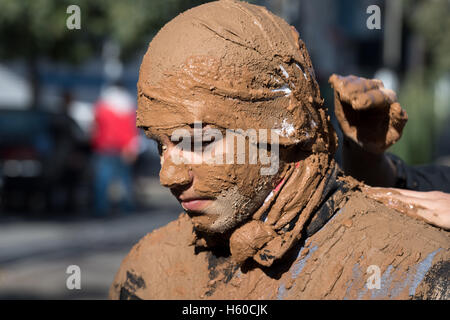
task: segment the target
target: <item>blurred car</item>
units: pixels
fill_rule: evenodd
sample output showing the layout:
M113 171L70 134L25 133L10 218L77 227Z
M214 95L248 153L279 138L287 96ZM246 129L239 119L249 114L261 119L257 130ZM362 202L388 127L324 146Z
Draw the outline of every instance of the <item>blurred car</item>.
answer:
M56 114L37 109L21 110L1 109L0 114L0 187L1 205L2 211L25 211L38 212L71 208L76 206L73 197L87 167L89 149L80 142L81 131L75 122L69 117L63 114Z

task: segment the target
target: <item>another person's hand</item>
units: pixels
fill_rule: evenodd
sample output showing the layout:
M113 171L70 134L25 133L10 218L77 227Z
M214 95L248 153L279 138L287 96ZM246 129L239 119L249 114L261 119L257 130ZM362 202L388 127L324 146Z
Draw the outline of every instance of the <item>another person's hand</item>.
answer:
M129 148L124 148L126 149L122 150L121 155L122 159L126 164L131 165L137 160L138 155L136 151Z
M413 217L421 219L432 225L442 228L446 230L450 230L450 194L437 191L425 192L420 192L394 188L379 188L367 187L365 190L368 196L398 211Z
M122 159L126 164L131 165L137 160L139 152L139 138L140 137L136 136L134 138L130 140L126 146L122 149L121 154Z
M351 75L346 77L333 74L329 79L330 84L334 88L335 96L335 114L344 135L356 143L365 150L377 154L381 154L394 143L400 139L404 127L408 118L406 113L397 101L397 97L394 91L384 88L382 81L375 79L367 79Z

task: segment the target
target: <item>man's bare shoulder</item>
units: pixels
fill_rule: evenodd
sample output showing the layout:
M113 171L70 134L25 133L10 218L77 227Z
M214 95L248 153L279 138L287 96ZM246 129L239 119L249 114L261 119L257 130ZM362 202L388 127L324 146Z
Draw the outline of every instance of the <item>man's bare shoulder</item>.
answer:
M193 259L194 255L194 246L193 248L194 235L192 224L188 216L183 212L177 220L171 222L165 226L153 231L142 238L130 251L121 264L120 268L110 289L110 299L127 299L152 298L148 296L149 281L153 285L173 270L178 268L180 263L184 260L188 260Z

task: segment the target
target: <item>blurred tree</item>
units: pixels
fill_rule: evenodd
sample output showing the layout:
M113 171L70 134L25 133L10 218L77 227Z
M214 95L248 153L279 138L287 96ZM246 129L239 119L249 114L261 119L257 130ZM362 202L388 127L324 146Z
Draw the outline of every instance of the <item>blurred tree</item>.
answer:
M436 82L450 72L450 0L436 0L432 1L420 0L403 0L404 15L406 27L409 32L409 44L407 48L408 66L398 93L400 103L407 111L409 118L402 137L398 143L394 145L390 151L398 155L410 164L422 164L432 161L436 139L439 134L438 130L444 126L440 122L447 120L435 116L435 98L434 94Z
M398 97L401 105L407 112L408 116L408 120L401 139L395 145L391 147L389 151L394 153L410 164L422 164L431 162L433 150L434 132L433 98L432 91L426 84L422 76L418 73L410 73L404 80L400 88Z
M424 39L425 43L427 59L427 66L430 73L427 76L435 79L450 70L450 1L446 0L440 0L428 1L422 0L420 1L415 1L413 6L409 7L410 9L406 13L409 18L407 20L409 27Z
M12 0L0 0L0 37L2 45L0 49L0 59L16 59L20 58L26 61L29 73L29 80L32 88L33 106L37 105L39 97L39 81L37 63L39 59L46 58L56 61L63 61L71 63L79 63L92 56L99 53L104 42L110 40L117 42L121 48L121 57L125 59L129 58L140 49L145 48L153 36L165 23L184 10L208 1L202 0L116 0L112 1L104 0L26 0L22 1ZM66 20L71 15L66 12L69 5L78 5L81 10L81 29L69 30L66 26Z

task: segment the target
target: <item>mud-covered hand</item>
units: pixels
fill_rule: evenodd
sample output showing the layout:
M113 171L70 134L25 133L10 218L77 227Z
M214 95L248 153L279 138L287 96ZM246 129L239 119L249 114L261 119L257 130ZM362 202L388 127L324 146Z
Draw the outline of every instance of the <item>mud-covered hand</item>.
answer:
M397 97L394 91L384 88L382 81L377 79L367 79L351 75L345 77L334 74L329 78L329 82L334 89L335 101L335 114L344 135L348 138L352 140L364 149L372 153L381 154L394 143L400 139L404 127L408 119L406 113L397 101Z
M450 194L438 191L422 192L393 188L376 188L368 187L365 191L368 196L398 211L413 217L421 219L430 224L443 228L443 229L450 230Z

